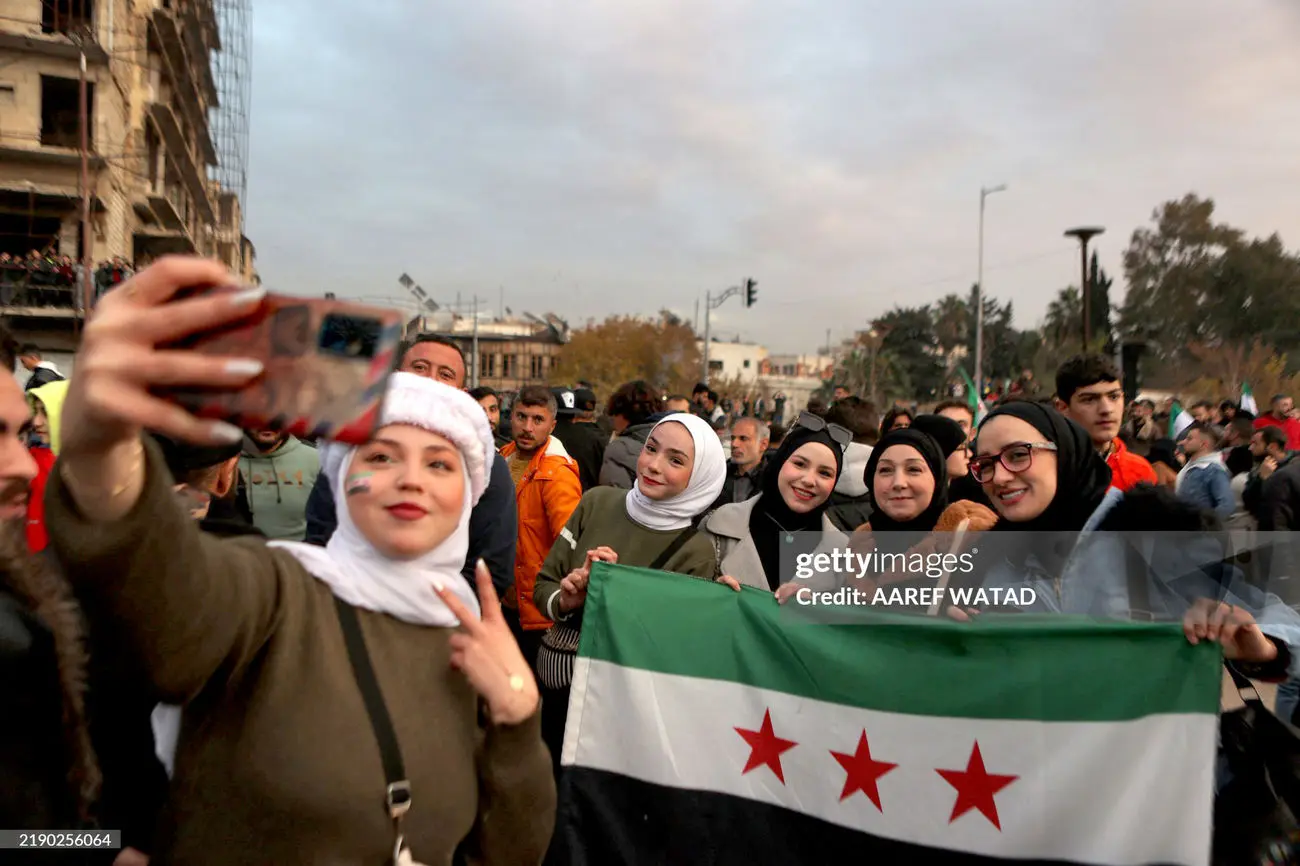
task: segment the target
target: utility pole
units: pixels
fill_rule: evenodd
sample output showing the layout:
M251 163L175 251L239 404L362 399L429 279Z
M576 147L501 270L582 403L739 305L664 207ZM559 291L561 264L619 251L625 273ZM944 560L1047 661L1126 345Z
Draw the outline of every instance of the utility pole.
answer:
M81 213L80 229L81 241L80 257L81 269L81 328L88 319L93 299L91 289L91 247L92 243L90 221L92 195L89 173L89 118L87 60L83 41L79 59L79 130ZM74 328L78 323L78 318L74 316ZM84 40L84 34L78 38Z
M731 296L740 294L746 306L751 306L756 298L756 282L751 278L747 278L739 285L730 287L714 297L712 293L706 291L704 344L703 357L703 374L700 382L708 384L710 380L709 360L711 329L711 310L717 308Z
M985 201L989 195L1006 190L1005 183L989 188L981 187L980 194L979 221L978 262L975 304L976 334L974 369L974 381L977 392L977 399L982 399L983 387L983 316L984 309L983 274Z
M472 358L472 365L471 388L479 388L480 362L478 334L478 300L475 294L473 302Z

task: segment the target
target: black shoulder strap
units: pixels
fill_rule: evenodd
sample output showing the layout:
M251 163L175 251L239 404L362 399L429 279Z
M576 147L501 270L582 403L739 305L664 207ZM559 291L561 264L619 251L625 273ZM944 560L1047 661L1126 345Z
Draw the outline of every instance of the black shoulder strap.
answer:
M335 606L356 681L364 701L379 748L387 784L387 804L391 818L398 819L409 809L411 800L410 786L395 732L366 648L355 608L335 596Z
M658 570L663 568L671 558L675 554L697 533L696 527L687 527L679 533L649 566L650 570Z

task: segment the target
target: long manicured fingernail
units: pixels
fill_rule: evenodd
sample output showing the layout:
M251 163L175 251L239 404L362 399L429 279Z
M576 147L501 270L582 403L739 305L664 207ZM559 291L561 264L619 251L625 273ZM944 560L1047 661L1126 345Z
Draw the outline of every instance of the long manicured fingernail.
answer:
M233 443L240 442L243 438L244 434L241 429L231 424L224 422L218 421L212 423L209 429L212 437L226 442Z
M434 586L438 592L442 592L446 589L440 578L434 577L432 581Z
M490 573L488 566L483 558L479 558L476 562L476 570L487 574L491 574Z
M267 290L263 287L253 287L229 294L228 299L229 303L233 306L247 305L259 302L266 296Z
M224 372L230 375L241 376L254 376L263 372L264 368L263 362L255 359L234 359L226 362L224 366Z

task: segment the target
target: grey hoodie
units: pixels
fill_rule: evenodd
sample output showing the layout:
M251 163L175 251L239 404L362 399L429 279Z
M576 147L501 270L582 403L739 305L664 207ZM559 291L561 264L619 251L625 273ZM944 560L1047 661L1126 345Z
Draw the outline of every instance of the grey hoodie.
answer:
M246 440L239 464L241 478L244 484L253 523L269 540L303 541L306 533L306 504L319 473L319 456L318 451L290 435L279 447L268 453L261 452L251 440Z

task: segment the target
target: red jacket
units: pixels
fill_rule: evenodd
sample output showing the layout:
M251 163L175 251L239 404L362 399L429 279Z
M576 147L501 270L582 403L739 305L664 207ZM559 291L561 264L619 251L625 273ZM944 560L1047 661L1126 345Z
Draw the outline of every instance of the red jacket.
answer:
M26 539L31 552L38 553L44 550L48 542L47 535L44 524L44 494L47 481L55 463L54 453L49 448L33 447L28 450L36 463L38 471L31 484L27 512Z
M582 490L576 462L568 454L560 440L551 435L546 446L537 450L516 487L518 527L515 563L515 605L518 610L522 628L529 631L549 628L552 624L533 603L533 593L537 575L553 545L581 500ZM502 456L509 460L517 448L512 441L500 450Z
M1270 412L1254 419L1254 429L1258 430L1265 427L1274 426L1282 428L1287 434L1287 450L1300 450L1300 422L1293 418L1277 419Z
M1112 441L1110 453L1106 461L1112 472L1112 481L1111 486L1125 492L1137 485L1144 482L1154 485L1158 483L1155 470L1146 459L1130 451L1121 439L1117 438Z

